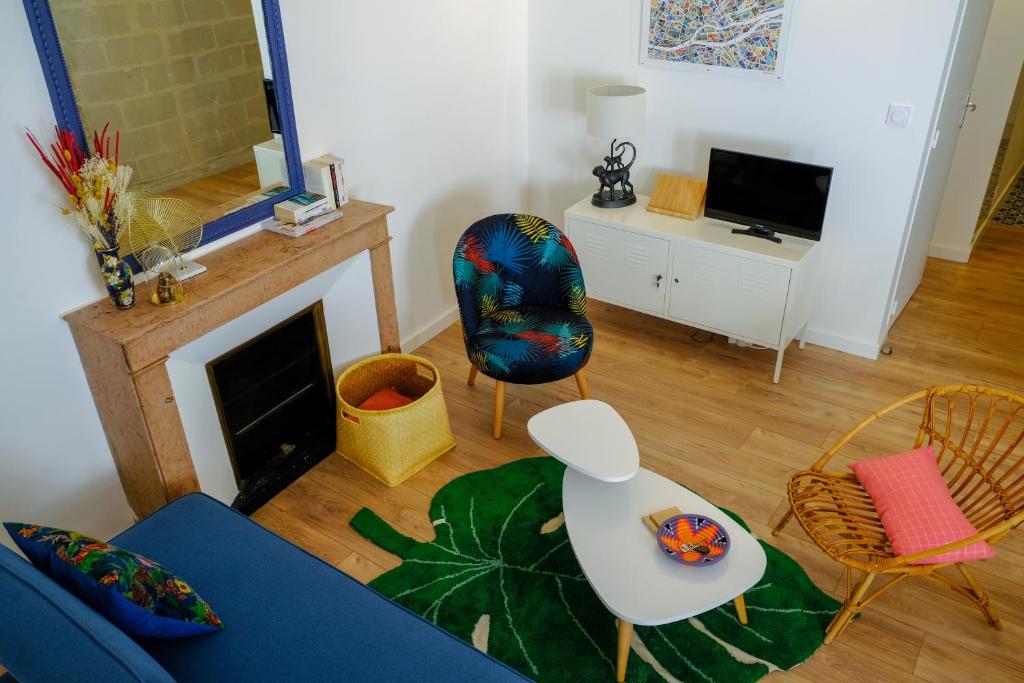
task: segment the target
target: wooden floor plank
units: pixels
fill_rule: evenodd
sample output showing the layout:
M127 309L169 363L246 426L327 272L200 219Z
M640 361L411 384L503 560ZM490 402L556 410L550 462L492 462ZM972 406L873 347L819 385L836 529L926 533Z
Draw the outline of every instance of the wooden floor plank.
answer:
M1015 683L1021 681L1024 673L1007 669L1001 662L975 652L955 641L951 641L929 633L925 638L914 672L917 677L935 683L975 683L983 681L987 683Z
M930 260L921 287L890 332L895 353L873 361L810 345L788 349L780 385L771 384L774 352L739 347L684 326L598 302L590 304L597 346L587 371L593 396L612 403L635 432L644 466L687 485L713 501L744 516L754 533L793 557L821 589L836 595L844 583L842 567L823 554L794 522L778 537L770 536L770 527L787 510L786 483L793 470L806 468L864 415L926 385L986 382L1024 394L1024 371L1019 342L1024 333L1024 228L988 227L969 265ZM368 506L405 534L423 541L434 536L428 506L435 492L457 476L541 454L525 432L527 419L541 410L579 397L572 379L543 386L509 386L503 439L496 441L490 435L494 404L494 380L481 376L472 388L465 383L468 363L457 323L415 351L439 366L457 447L403 484L391 490L339 456L332 456L255 514L253 518L364 582L397 565L399 561L352 530L348 521L361 507ZM978 564L976 572L1004 621L1004 631L989 628L976 610L942 585L909 581L880 597L840 638L793 671L772 674L771 681L1024 681L1024 531L1017 530L997 545L997 559ZM912 445L920 408L910 407L881 421L848 445L829 467L842 470L852 460L905 450Z
M341 568L345 562L354 552L349 546L319 531L315 527L305 523L271 503L264 506L252 515L252 519L271 531L286 538L303 549L316 555L321 559L336 567Z

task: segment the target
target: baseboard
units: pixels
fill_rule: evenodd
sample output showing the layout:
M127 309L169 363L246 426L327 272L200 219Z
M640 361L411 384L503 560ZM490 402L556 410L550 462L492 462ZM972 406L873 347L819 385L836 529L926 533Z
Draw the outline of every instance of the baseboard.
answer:
M1018 177L1024 170L1024 163L1023 161L1008 183L993 201L986 217L980 223L973 234L970 248L971 252L982 236L985 230L993 221L993 217L1011 189L1014 187Z
M971 249L967 248L951 247L939 245L933 243L929 248L928 256L930 257L963 263L968 263L971 252Z
M809 327L806 333L806 342L874 360L879 356L879 345L826 332ZM459 320L458 308L454 306L432 322L411 335L402 337L402 348L404 352L413 352L452 324Z
M836 334L808 327L804 341L820 346L874 360L878 358L880 348L878 344L870 343Z
M928 256L963 263L968 262L973 249L992 220L996 212L1009 192L1015 185L1018 177L1024 170L1024 163L1023 161L1016 171L1011 177L1009 182L998 194L994 199L986 216L978 222L977 226L972 236L969 248L955 248L932 244L929 249Z
M401 341L403 352L407 353L414 351L455 322L459 320L459 315L457 306L453 306L436 319L416 332L410 335L402 337Z

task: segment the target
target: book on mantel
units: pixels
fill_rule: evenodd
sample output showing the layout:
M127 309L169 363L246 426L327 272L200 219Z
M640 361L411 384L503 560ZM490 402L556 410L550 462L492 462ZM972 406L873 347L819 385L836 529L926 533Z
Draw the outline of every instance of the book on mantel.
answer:
M303 163L303 171L304 181L307 191L325 195L332 208L338 208L348 202L348 195L343 173L343 160L339 157L327 154Z
M291 237L300 237L318 229L337 219L341 218L343 214L340 210L331 210L307 219L298 223L288 223L275 218L266 219L261 223L261 227L266 230Z
M323 195L307 191L275 204L274 209L274 217L282 221L298 224L329 211L334 208Z

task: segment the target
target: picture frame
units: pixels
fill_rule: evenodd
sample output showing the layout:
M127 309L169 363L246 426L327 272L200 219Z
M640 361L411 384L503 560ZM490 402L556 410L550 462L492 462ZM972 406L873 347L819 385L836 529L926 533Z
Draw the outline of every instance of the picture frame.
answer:
M774 81L782 79L789 38L791 19L798 0L747 0L760 9L752 16L736 23L735 12L726 25L724 15L729 8L729 0L710 0L707 20L697 26L686 26L699 20L685 15L691 11L700 11L701 4L682 0L641 0L643 7L641 14L639 56L641 66ZM658 58L657 53L667 53L671 47L666 40L671 33L689 37L686 42L694 48L686 50L680 59ZM771 68L758 68L744 64L756 64L767 56L762 40L769 40ZM726 46L736 45L736 38L740 39L740 48ZM669 21L674 14L678 20ZM720 49L712 43L721 43Z

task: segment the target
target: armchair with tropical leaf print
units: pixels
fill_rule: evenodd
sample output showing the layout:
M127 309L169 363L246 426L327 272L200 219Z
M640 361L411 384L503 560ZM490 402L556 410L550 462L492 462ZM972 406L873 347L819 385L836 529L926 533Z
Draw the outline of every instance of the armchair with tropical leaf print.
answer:
M575 376L584 399L589 395L582 369L589 359L593 345L593 329L586 315L586 294L583 276L575 250L566 236L547 220L522 214L498 214L476 222L461 237L456 247L453 264L455 287L462 321L464 341L471 366L469 383L473 385L477 371L496 380L497 396L494 429L495 438L500 438L505 384L540 384Z

